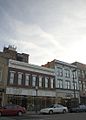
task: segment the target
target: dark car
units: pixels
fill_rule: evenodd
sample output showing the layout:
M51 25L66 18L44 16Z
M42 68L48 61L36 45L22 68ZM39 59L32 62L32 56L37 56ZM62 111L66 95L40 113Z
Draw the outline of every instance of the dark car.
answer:
M69 112L86 112L86 105L79 105L76 107L71 108L70 107Z
M0 116L3 115L18 115L20 116L27 111L26 110L25 108L18 105L13 104L10 104L6 105L2 107L0 107Z

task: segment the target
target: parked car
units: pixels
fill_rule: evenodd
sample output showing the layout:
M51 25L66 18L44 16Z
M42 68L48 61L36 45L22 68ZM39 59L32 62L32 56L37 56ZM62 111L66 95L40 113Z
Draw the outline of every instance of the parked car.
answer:
M50 106L47 108L42 109L41 108L40 113L44 114L43 113L51 114L56 113L64 113L68 112L68 108L63 106L64 105L57 104L55 104Z
M86 112L86 105L79 105L76 107L71 108L70 107L69 112Z
M25 108L18 105L13 104L10 104L6 105L2 107L0 107L0 116L3 115L16 115L20 116L24 113L26 113L26 109Z

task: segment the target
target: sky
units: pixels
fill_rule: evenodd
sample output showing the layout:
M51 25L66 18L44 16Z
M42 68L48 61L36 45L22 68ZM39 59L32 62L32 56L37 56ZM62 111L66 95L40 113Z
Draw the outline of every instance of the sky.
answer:
M86 64L86 53L85 55L86 47L86 0L0 0L0 51L3 51L3 47L5 46L12 45L16 47L17 52L22 53L26 53L30 55L29 59L29 63L37 65L41 65L46 64L46 63L55 59L66 62L71 63L77 61Z

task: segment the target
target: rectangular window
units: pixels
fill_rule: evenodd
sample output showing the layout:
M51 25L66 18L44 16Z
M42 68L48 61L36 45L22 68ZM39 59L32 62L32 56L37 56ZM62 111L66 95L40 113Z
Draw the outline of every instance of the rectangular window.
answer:
M49 79L51 80L51 88L54 88L54 79L53 78Z
M10 84L13 84L14 82L14 77L15 71L10 71Z
M65 69L65 76L66 78L70 78L70 71L67 69Z
M86 71L82 70L82 78L85 78L85 72Z
M57 87L59 88L63 88L63 80L59 79L57 80L58 82L57 81L58 85Z
M81 92L82 90L82 84L80 80L79 82L79 88Z
M39 87L42 87L42 76L39 76Z
M58 67L57 68L57 76L58 76L62 77L63 75L63 69Z
M66 89L70 89L70 81L66 80L68 81L65 81L66 85Z
M81 78L81 72L82 71L78 70L78 77Z
M18 73L18 85L22 85L22 76L23 74L22 73Z
M74 81L73 84L73 88L74 90L74 86L76 91L77 87L77 82Z
M77 89L77 82L75 82L75 89Z
M31 74L25 74L25 85L28 86L29 85L30 75Z
M50 78L46 77L45 78L45 88L48 88L48 79Z
M85 82L83 80L83 89L85 89Z
M77 71L73 71L75 72L72 72L73 79L76 79L77 77Z
M35 87L36 85L36 75L33 75L32 78L32 87Z

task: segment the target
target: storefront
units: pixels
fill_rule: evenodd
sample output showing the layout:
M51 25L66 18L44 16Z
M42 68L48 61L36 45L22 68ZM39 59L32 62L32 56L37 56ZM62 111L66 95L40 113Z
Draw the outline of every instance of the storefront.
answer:
M42 90L38 89L36 93L36 90L35 89L31 89L19 88L15 88L9 87L7 88L6 89L7 103L12 103L20 105L26 107L26 109L31 111L33 110L37 110L35 109L40 110L42 108L44 108L50 105L55 103L56 97L56 92L53 90Z
M23 95L25 96L15 95L7 95L7 102L10 103L17 104L27 108L27 110L32 111L38 109L36 110L41 110L39 109L44 108L50 105L55 103L55 98L54 97L50 98L52 97L41 97L37 96L39 97L33 96L27 96Z

